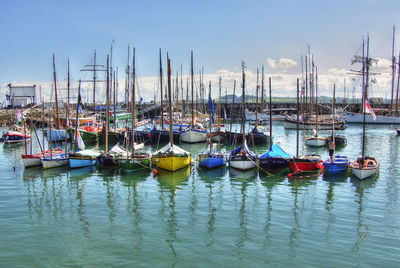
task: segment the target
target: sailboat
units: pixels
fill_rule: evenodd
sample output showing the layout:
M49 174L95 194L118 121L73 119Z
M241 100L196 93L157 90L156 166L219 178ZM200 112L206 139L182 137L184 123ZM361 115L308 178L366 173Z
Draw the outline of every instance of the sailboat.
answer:
M291 157L277 144L272 145L272 111L271 78L269 78L269 109L270 107L269 116L269 128L270 126L269 140L270 146L268 151L259 157L259 163L260 169L264 170L268 172L271 172L287 168L289 164L288 159Z
M221 121L220 123L221 115L221 104L222 106L221 100L222 102L221 95L221 76L219 79L219 96L218 111L217 126L215 130L213 131L212 132L212 128L210 124L210 133L211 139L212 141L221 142L225 140L226 132L221 129ZM210 97L210 98L212 102L211 96Z
M75 141L74 146L75 144L75 149L74 153L70 153L69 158L69 164L71 168L78 168L92 166L97 164L97 157L100 156L101 152L97 149L86 149L85 151L85 145L82 137L81 136L80 131L78 128L78 123L76 123L75 126L75 133L74 138L75 136ZM80 86L81 81L80 83L79 81L78 95L77 110L78 110L81 103ZM80 150L80 151L75 150L77 145ZM78 113L77 111L77 115L78 117ZM77 119L76 122L78 121Z
M55 119L56 127L54 130L50 124L49 129L46 133L47 139L49 142L51 138L51 141L65 141L66 137L68 138L68 134L66 133L65 129L61 129L60 117L59 115L58 100L57 81L56 76L55 61L55 57L53 53L53 70L54 84L55 100L56 112ZM51 131L51 136L50 134Z
M322 147L326 145L327 141L327 139L321 136L319 136L318 131L318 122L319 124L318 117L319 112L318 105L318 90L317 77L318 79L317 72L317 67L316 70L316 78L315 76L316 82L316 87L315 91L316 95L316 118L315 122L316 122L314 133L314 135L307 138L306 141L306 145L313 147ZM334 118L334 116L332 120L333 122ZM312 83L311 83L312 85L314 84Z
M33 129L35 133L38 140L38 143L41 150L41 153L33 154L32 151L32 139L30 140L31 144L31 151L29 155L25 150L25 154L21 155L22 160L25 168L33 167L42 165L41 160L42 157L49 157L51 153L52 154L54 155L63 154L64 150L59 148L53 149L49 149L45 151L43 150L44 145L44 141L43 139L43 148L42 146L37 135L37 133L35 129ZM44 122L44 101L42 104L42 122ZM42 134L44 138L44 133L42 133ZM42 130L44 132L43 127Z
M136 148L134 140L135 135L136 113L136 100L135 95L136 97L135 87L136 83L135 62L135 48L133 48L132 81L132 129L131 142L132 150L129 154L128 149L125 154L120 154L116 156L115 160L120 169L126 172L130 172L139 170L149 168L150 164L150 156L144 149L143 143L140 148L142 149ZM130 144L127 141L127 149Z
M349 163L347 156L344 156L336 155L324 161L324 175L327 174L335 174L347 171L347 170ZM332 115L334 118L335 110L335 84L333 89L332 110ZM331 138L334 145L336 147L335 141L336 143L335 129L333 125L332 126L332 133Z
M202 127L197 124L195 124L194 115L194 83L193 78L194 80L193 65L193 50L191 53L191 95L192 99L191 108L191 123L187 129L183 130L180 134L180 139L182 142L193 143L203 142L206 141L207 133ZM170 121L172 120L172 116L170 114Z
M254 153L250 151L247 145L247 140L244 134L245 128L245 114L244 109L245 109L244 105L245 99L245 76L244 69L245 67L243 62L242 65L242 111L241 109L242 115L241 121L242 144L232 151L229 157L229 163L230 167L241 170L248 170L256 167L256 163L257 157Z
M160 70L159 68L160 90L160 98L161 102L160 104L161 118L160 125L154 124L152 129L151 129L149 133L153 144L168 143L170 139L169 138L169 130L164 127L165 120L164 115L164 103L163 82L162 59L161 54L161 50L160 48L159 55L159 62ZM173 137L174 141L179 141L180 131L181 131L180 126L173 126Z
M251 144L264 144L268 142L270 140L266 131L260 131L258 124L258 101L259 83L258 76L259 72L257 68L257 77L256 96L256 115L255 126L248 134L248 140L249 140ZM262 85L263 83L263 78L262 80Z
M311 155L299 156L299 126L298 128L299 122L299 79L297 79L297 133L296 138L297 136L296 142L297 140L296 147L296 156L289 159L289 168L293 173L298 174L305 172L315 171L320 169L323 163L320 156L318 155L313 154Z
M216 151L212 144L212 139L210 136L210 141L208 145L209 146L209 150L198 155L198 160L199 166L204 167L209 169L227 165L226 164L226 157L224 153L222 152ZM210 116L209 120L210 124L210 130L212 129L212 125L214 122L213 116L214 114L214 107L213 102L211 96L211 80L209 83L209 98Z
M169 118L170 116L169 125L169 143L159 150L155 152L152 156L151 160L153 165L160 168L171 171L175 171L183 168L191 164L192 160L192 157L190 153L184 150L173 144L173 119L172 115L171 94L171 73L170 60L167 54L168 76L168 86Z
M104 127L104 131L105 135L104 134L105 144L105 149L102 153L102 154L97 157L98 163L99 163L101 167L106 168L115 167L116 163L112 154L111 155L108 149L109 141L109 101L110 93L109 95L110 85L110 77L109 70L110 66L109 59L109 55L107 55L107 62L106 75L107 79L106 84L106 122Z
M355 62L360 62L361 60L362 66L362 73L363 81L362 85L363 85L362 89L363 93L363 111L364 117L363 124L362 147L362 152L361 156L354 161L349 164L352 170L352 172L358 179L363 180L369 177L376 175L379 169L379 164L378 160L371 156L365 156L365 124L367 97L366 93L368 89L369 71L370 63L371 65L373 59L369 57L369 37L367 37L366 53L366 57L364 57L364 41L363 44L363 54L361 58L356 56ZM370 112L372 110L369 108Z

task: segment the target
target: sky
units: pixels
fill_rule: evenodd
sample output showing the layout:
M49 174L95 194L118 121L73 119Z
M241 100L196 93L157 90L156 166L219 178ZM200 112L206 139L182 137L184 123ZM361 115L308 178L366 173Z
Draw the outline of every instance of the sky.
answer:
M306 55L309 46L318 70L318 86L320 95L331 95L334 82L338 90L343 90L345 78L348 93L354 89L357 98L359 94L359 79L349 74L349 70L360 68L349 64L354 54L361 53L362 38L369 34L371 56L380 59L373 70L380 75L375 76L376 83L371 86L372 96L390 97L391 85L391 62L393 25L400 28L400 6L398 0L284 0L280 1L254 0L152 1L133 1L73 0L65 1L43 0L31 1L3 1L0 19L1 38L0 47L0 99L4 99L8 82L17 85L41 84L43 95L49 96L53 79L52 54L55 54L59 88L65 88L68 58L71 64L71 75L75 89L79 79L87 80L91 78L91 73L79 71L93 62L93 54L96 49L98 64L104 64L113 45L113 68L118 70L119 86L119 99L123 99L123 92L128 45L136 48L136 68L140 93L147 100L152 99L157 92L159 64L158 52L161 47L165 74L167 51L172 63L172 75L180 71L182 64L184 84L190 71L190 52L194 52L194 65L197 85L199 72L204 68L204 82L212 81L213 98L218 94L218 78L222 78L222 89L232 93L233 80L241 81L241 61L246 63L246 86L248 94L254 94L257 82L256 73L258 68L265 67L265 76L272 78L273 96L296 96L296 78L301 78L301 57ZM400 46L400 31L396 29L395 53L398 58ZM87 83L83 87L90 88L91 84Z

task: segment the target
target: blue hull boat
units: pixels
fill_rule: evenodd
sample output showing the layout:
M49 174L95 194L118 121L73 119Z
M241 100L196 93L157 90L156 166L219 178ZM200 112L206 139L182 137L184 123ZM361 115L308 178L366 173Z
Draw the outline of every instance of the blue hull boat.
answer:
M224 154L222 153L216 152L218 153L211 152L213 153L205 153L199 154L198 158L199 160L199 164L202 168L203 167L210 169L218 167L225 166L226 164L226 158Z
M92 166L97 164L97 160L95 159L84 159L83 157L81 158L69 158L69 162L70 168L78 168Z
M324 162L324 172L328 174L335 174L339 173L344 172L347 170L349 163L348 158L345 156L335 155L331 162L330 159L329 159Z

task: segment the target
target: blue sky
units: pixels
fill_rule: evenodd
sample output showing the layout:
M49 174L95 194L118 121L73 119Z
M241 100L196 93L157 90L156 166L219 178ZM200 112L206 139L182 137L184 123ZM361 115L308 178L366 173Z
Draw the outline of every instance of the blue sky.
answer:
M220 71L236 73L240 70L240 61L245 60L249 72L256 73L256 68L264 64L268 74L301 74L301 64L288 69L272 68L267 63L267 58L278 61L283 58L299 63L301 55L306 53L307 44L310 45L321 74L332 72L332 69L348 68L352 56L361 46L362 37L369 32L371 41L371 50L375 57L390 58L393 23L400 27L400 4L398 0L330 0L323 1L309 0L257 1L253 0L241 1L207 1L81 1L17 1L3 1L0 19L2 40L0 44L0 84L4 87L8 82L23 83L33 81L45 82L52 80L52 53L56 54L57 73L60 80L65 79L67 61L70 57L72 75L75 80L88 77L78 71L86 64L90 64L93 59L93 51L97 49L98 61L103 63L114 39L114 66L123 71L126 64L128 43L136 47L138 75L142 77L158 76L158 48L169 53L174 67L180 67L183 63L184 73L189 73L190 51L194 50L196 73L203 66L206 74L217 75ZM400 36L397 35L396 54L398 54ZM124 74L120 70L119 77L124 79ZM290 76L285 78L292 80L296 78Z

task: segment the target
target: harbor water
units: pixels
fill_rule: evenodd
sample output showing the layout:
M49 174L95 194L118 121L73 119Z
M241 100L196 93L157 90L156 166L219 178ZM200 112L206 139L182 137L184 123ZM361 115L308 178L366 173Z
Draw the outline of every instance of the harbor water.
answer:
M379 175L361 182L349 173L328 177L322 175L301 179L288 178L285 172L271 176L261 173L256 169L245 172L224 168L212 170L203 170L194 165L174 173L160 171L155 177L151 169L125 175L116 170L99 170L95 168L86 168L71 170L64 168L45 170L38 168L24 169L20 155L25 151L23 144L13 145L0 144L0 267L122 266L127 267L273 267L280 266L313 267L399 267L400 260L400 138L390 126L368 126L366 133L366 152L378 159L381 165ZM337 149L336 154L347 155L351 161L361 154L362 125L349 125L347 129L339 133L346 135L348 142L347 146ZM278 143L290 156L296 153L296 130L284 130L282 123L274 122L273 129L274 143ZM325 161L328 157L326 149L305 148L301 131L300 153L319 153ZM179 145L196 155L205 149L205 144ZM256 150L259 155L267 150L269 146L257 146ZM328 136L330 131L321 131L319 135ZM222 146L229 154L231 147ZM147 148L154 151L156 146Z

